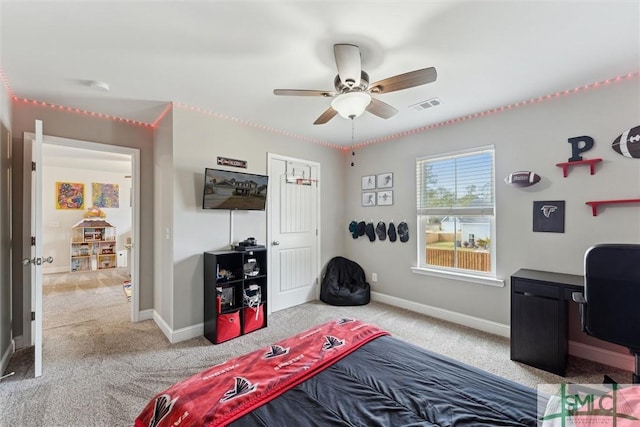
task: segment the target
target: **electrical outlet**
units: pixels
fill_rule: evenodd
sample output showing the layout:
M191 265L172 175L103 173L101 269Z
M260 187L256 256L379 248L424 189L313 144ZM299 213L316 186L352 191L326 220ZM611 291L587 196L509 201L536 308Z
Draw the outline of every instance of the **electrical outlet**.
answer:
M372 273L371 278L372 282L377 282L378 276L377 278L377 273Z

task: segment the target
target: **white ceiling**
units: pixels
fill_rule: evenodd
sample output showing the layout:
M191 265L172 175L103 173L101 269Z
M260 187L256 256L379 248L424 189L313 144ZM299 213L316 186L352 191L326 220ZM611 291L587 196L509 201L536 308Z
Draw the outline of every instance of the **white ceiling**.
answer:
M328 1L92 1L88 0L58 1L0 0L0 65L13 92L18 97L107 114L153 124L169 102L177 102L328 144L351 145L351 121L336 117L323 126L311 124L331 104L328 98L274 96L274 88L332 90L336 70L332 50L334 42L360 45L363 67L373 81L433 65L439 73L436 83L376 96L400 110L393 118L385 120L366 113L355 120L355 142L365 142L444 121L640 71L640 1L632 1ZM418 112L409 106L433 97L441 98L443 105ZM110 92L99 92L86 84L92 79L109 83Z

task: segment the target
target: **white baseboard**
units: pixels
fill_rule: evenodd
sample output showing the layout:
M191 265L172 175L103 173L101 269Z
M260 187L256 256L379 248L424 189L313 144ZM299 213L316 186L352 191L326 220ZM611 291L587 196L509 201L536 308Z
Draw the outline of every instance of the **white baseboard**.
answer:
M462 325L504 337L510 338L510 326L463 314L444 309L410 301L375 292L371 292L371 296L372 300L413 311L443 320ZM633 371L635 363L633 356L612 351L573 341L568 341L568 352L571 355L617 368L626 370Z
M627 355L622 353L596 347L586 344L573 341L569 341L568 346L568 351L570 355L597 362L617 368L633 372L635 363L634 357L630 354Z
M153 309L149 309L147 310L143 310L138 313L138 321L142 321L155 319L154 318L154 311Z
M190 339L195 337L202 336L204 331L204 326L202 323L183 328L174 331L154 309L153 311L153 319L167 338L172 344Z
M171 343L175 343L187 340L196 337L203 336L204 332L204 326L203 322L198 324L187 327L179 329L173 331L171 340L170 338Z
M12 341L12 345L8 346L7 349L0 360L0 375L1 377L4 373L9 363L9 360L14 351L14 344Z
M66 273L70 271L70 270L69 266L63 267L65 266L61 267L43 267L42 272L44 274L45 274Z
M444 309L410 301L395 297L375 292L371 292L371 299L375 301L402 308L454 323L469 327L504 337L510 337L510 327L506 325Z
M14 348L14 352L16 349L20 349L24 347L24 340L22 335L16 337L15 336L13 340Z

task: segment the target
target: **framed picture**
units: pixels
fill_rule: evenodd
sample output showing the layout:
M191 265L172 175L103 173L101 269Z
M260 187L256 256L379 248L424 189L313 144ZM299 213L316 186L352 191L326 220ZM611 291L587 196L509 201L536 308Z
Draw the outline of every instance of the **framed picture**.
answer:
M362 179L361 189L364 190L368 190L375 189L376 185L376 179L375 175L370 175L366 176L363 176Z
M376 193L374 192L363 192L362 195L362 206L375 206L376 204Z
M386 173L378 174L376 178L377 188L381 189L382 188L392 188L393 186L393 173L388 172L390 173Z
M533 201L533 232L547 232L564 233L565 213L565 201Z
M92 198L93 206L101 208L119 208L119 184L112 184L92 183Z
M393 204L393 192L392 190L388 190L386 191L378 191L377 194L377 205L380 206L388 206Z
M84 209L84 183L56 182L56 209Z

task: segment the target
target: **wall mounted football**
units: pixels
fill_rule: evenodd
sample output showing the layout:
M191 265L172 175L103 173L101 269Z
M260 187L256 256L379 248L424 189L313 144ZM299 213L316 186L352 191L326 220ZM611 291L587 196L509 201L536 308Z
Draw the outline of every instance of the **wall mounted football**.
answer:
M542 179L539 175L533 172L529 171L517 171L511 173L505 178L505 182L512 185L520 187L528 187L537 183Z
M627 130L613 141L611 146L614 151L626 157L633 158L640 158L640 125Z

